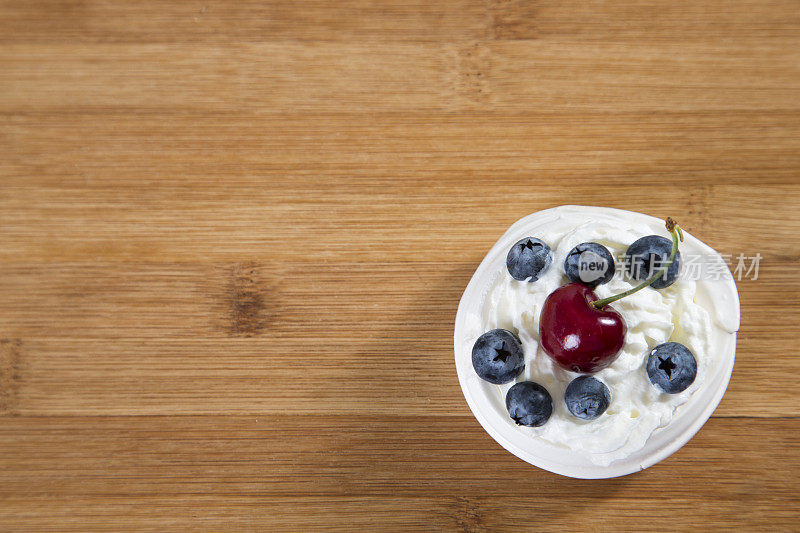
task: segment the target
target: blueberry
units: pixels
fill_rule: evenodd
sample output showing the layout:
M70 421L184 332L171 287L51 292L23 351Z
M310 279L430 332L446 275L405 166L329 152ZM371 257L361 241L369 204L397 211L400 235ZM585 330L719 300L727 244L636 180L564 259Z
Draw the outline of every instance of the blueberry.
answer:
M626 268L631 277L637 280L646 280L663 268L669 259L672 249L672 240L656 235L649 235L639 239L629 246L626 253ZM655 289L661 289L669 286L677 279L680 269L682 255L678 252L675 259L665 275L653 282L650 286Z
M612 279L615 271L615 264L612 254L606 247L594 242L587 242L575 246L566 257L564 263L564 271L571 282L578 282L593 287L606 283Z
M515 280L534 282L547 271L552 261L552 252L549 246L540 240L532 237L526 237L514 244L509 251L507 256L506 263L509 273Z
M567 387L565 393L565 402L568 409L575 417L586 420L592 420L597 418L605 412L609 405L611 400L611 394L608 388L604 383L593 377L589 376L580 376L572 381Z
M528 381L517 383L509 389L506 398L506 406L511 417L517 424L532 427L537 427L546 423L551 415L553 410L552 399L547 390L538 383Z
M494 329L483 334L475 342L472 352L472 363L477 374L483 379L494 384L501 384L510 382L520 374L524 367L524 356L521 344L517 336L508 330L500 329Z
M647 363L647 373L651 382L664 392L671 394L679 393L685 390L694 382L697 372L697 365L695 357L687 347L677 342L668 342L656 346L650 353Z

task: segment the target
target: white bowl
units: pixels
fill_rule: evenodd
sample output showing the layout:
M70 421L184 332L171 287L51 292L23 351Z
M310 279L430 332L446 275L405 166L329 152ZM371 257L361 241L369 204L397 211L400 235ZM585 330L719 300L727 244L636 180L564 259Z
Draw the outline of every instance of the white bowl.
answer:
M526 434L508 422L508 414L495 389L479 378L472 367L471 352L474 341L481 333L480 314L486 295L498 275L504 270L507 251L515 242L552 222L558 217L597 217L618 222L623 219L640 227L650 227L653 233L664 233L664 221L644 214L608 208L581 206L561 206L532 214L514 223L486 255L470 281L461 299L456 317L454 338L456 367L462 391L475 417L487 432L503 447L524 461L546 470L569 477L592 479L622 476L645 469L669 456L690 440L712 414L724 395L733 369L737 331L739 327L739 298L733 277L725 265L725 275L719 280L698 281L695 300L709 311L718 320L712 320L712 343L719 351L716 366L710 370L705 380L687 402L678 407L670 423L656 430L640 450L607 466L596 465L586 455ZM682 254L697 253L724 265L724 261L716 251L684 231L685 239L681 246Z

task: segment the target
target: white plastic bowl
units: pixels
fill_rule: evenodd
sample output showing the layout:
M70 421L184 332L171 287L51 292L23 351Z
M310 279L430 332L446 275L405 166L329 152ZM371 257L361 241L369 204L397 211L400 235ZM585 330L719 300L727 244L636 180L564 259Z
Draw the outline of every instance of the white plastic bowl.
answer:
M689 441L709 418L723 397L733 369L737 331L739 327L739 299L734 279L725 265L723 278L715 281L698 281L695 300L708 310L713 319L712 345L719 350L716 366L709 371L704 382L686 403L678 407L671 422L653 433L640 450L607 466L592 463L586 455L526 434L510 423L504 406L498 398L497 389L483 381L476 375L471 362L472 345L480 332L480 313L486 296L495 279L505 268L506 254L511 245L525 236L532 235L558 217L590 217L635 224L639 227L650 227L653 233L664 233L664 221L644 214L608 208L581 206L561 206L532 214L514 223L491 249L479 266L469 283L461 299L456 317L454 339L456 368L463 393L475 417L487 432L503 447L521 459L540 468L569 477L591 479L618 477L648 468L672 454ZM717 252L685 231L685 240L681 245L682 254L698 253L710 260L725 264Z

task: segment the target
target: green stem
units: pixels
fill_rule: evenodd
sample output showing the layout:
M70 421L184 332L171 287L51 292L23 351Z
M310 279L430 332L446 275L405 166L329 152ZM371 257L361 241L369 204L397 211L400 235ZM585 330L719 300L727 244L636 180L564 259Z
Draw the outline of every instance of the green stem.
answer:
M673 244L670 256L666 265L650 278L639 285L619 294L591 302L595 308L600 309L611 303L628 296L650 285L666 273L673 263L678 253L678 242L683 240L683 233L681 229L671 218L667 218L666 223L667 230L671 233Z

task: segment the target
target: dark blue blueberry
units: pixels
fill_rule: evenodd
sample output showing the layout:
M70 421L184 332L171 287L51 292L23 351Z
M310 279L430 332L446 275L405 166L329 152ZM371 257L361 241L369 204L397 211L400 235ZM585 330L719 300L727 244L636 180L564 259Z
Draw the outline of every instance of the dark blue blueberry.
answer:
M650 353L647 363L647 372L650 380L653 384L664 392L671 394L679 393L685 390L694 382L697 372L697 365L695 357L687 347L677 342L668 342L656 346Z
M528 381L517 383L509 389L506 398L506 406L510 416L517 424L532 427L537 427L546 423L551 415L553 408L551 396L545 388L537 383Z
M566 257L564 263L564 272L571 282L578 282L593 287L606 283L612 279L615 272L615 263L611 252L605 247L598 243L592 242L587 242L575 246Z
M605 412L609 405L611 400L611 394L608 388L604 383L593 377L589 376L580 376L572 381L567 387L565 393L565 402L568 409L575 417L586 420L592 420L597 418Z
M626 268L628 272L634 279L643 281L650 278L664 267L669 259L672 249L672 240L656 235L650 235L640 238L630 245L626 253ZM674 261L665 275L653 282L650 286L655 289L661 289L669 286L677 279L680 269L682 255L678 252Z
M524 368L524 355L520 341L512 332L502 329L494 329L483 334L475 342L472 352L472 363L477 374L483 379L494 384L508 383L516 378Z
M526 237L514 244L508 252L506 263L510 275L516 280L534 282L547 271L552 261L552 252L549 246L540 240L532 237Z

